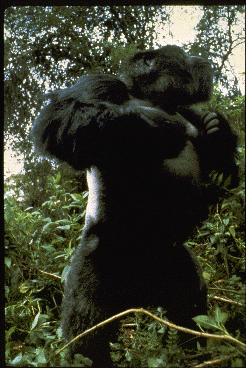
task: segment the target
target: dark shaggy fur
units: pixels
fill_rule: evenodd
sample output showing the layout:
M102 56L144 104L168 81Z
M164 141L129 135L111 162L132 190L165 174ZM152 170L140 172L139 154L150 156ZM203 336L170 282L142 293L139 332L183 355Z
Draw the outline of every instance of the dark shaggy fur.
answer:
M170 320L181 325L192 326L191 317L206 313L207 290L199 263L194 255L183 243L197 224L207 216L208 201L203 184L211 170L217 170L226 176L231 175L231 186L237 185L238 179L234 156L236 151L236 137L225 119L214 113L201 113L195 107L185 106L210 99L212 91L212 71L209 63L198 57L190 57L178 46L166 46L158 50L139 52L131 59L119 78L107 75L84 75L75 86L49 94L51 101L41 112L35 122L32 133L36 147L42 154L53 156L70 164L76 169L87 169L89 196L84 230L82 240L72 260L70 270L66 281L64 298L62 306L62 327L64 335L68 341L83 331L111 316L131 307L161 306L167 310L167 315ZM81 339L72 347L71 353L78 352L90 357L96 366L110 367L109 341L116 328L112 323Z

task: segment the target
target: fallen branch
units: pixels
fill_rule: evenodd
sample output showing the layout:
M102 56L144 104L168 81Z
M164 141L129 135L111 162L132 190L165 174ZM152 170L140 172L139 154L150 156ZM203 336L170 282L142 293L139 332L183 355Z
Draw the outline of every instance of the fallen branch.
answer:
M245 348L246 348L246 344L228 335L216 335L200 332L179 326L176 325L166 321L158 317L144 309L140 308L142 309L130 309L113 316L96 325L80 334L73 339L67 344L57 352L51 356L49 360L55 356L59 354L66 348L76 341L77 340L89 333L109 323L130 313L143 313L149 316L163 324L167 325L169 327L183 332L192 334L200 337L213 338L211 339L225 340L240 345Z

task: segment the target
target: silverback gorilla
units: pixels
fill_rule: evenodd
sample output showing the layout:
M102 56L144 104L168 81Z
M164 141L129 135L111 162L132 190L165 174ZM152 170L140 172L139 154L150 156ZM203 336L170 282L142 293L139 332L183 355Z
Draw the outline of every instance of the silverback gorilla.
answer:
M167 310L167 317L175 323L191 327L193 316L206 314L207 289L199 263L195 256L184 244L195 225L206 218L209 200L204 183L213 169L231 179L231 187L238 185L238 175L235 160L237 138L224 118L216 113L202 113L191 105L210 99L212 92L212 69L208 62L198 57L189 57L180 47L167 45L157 50L140 52L131 58L120 77L105 75L84 75L75 86L47 94L51 102L42 109L34 124L32 134L35 145L40 153L65 161L78 170L87 169L89 196L82 240L72 260L70 270L66 281L64 299L62 305L62 327L65 338L69 341L80 333L105 319L126 309L134 307L161 306ZM110 359L109 341L117 326L110 324L81 339L71 348L70 354L80 353L91 358L95 366L108 367L113 364Z

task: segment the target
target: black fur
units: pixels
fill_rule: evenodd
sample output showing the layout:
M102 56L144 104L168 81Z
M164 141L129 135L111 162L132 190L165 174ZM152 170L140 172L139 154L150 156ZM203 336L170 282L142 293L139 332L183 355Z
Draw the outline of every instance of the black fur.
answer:
M35 122L32 133L36 147L42 154L54 156L80 170L86 168L89 190L89 198L82 241L73 258L66 282L62 311L62 327L64 335L68 341L86 329L121 311L133 307L161 306L167 310L167 315L172 321L181 325L192 326L191 317L206 313L207 290L200 265L193 253L183 245L195 225L207 217L208 199L204 192L203 181L207 178L209 171L216 170L232 176L232 185L237 183L238 177L235 163L236 137L225 119L213 113L202 114L196 108L187 106L210 98L212 91L212 73L210 65L201 58L191 58L176 46L167 46L158 50L141 52L132 57L120 78L106 75L84 75L75 86L49 94L50 104L43 109ZM96 366L110 366L109 341L116 325L110 324L79 340L70 350L90 357Z

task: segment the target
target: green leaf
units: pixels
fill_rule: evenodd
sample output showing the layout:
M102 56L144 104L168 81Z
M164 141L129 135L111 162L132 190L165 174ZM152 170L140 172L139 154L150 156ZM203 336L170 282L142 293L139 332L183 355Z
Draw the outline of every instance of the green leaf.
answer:
M61 282L63 282L65 280L69 270L70 266L68 264L63 270L61 277Z
M196 323L202 327L209 329L218 329L218 326L216 322L215 321L214 317L212 316L201 315L201 316L194 317L192 318Z
M58 226L57 229L64 230L70 230L70 225L66 225L62 226Z
M73 198L73 199L78 201L78 200L82 202L84 202L84 198L83 195L76 193L72 194L69 195Z
M6 266L10 268L12 263L12 261L10 257L5 257L4 259Z
M59 172L56 177L55 179L55 183L59 183L61 178L61 173Z
M222 312L220 308L217 306L216 305L215 312L215 321L219 324L220 324L224 325L228 318L229 314L225 312Z
M35 317L31 327L31 331L32 329L33 331L36 326L37 325L40 313L39 311L38 313Z

